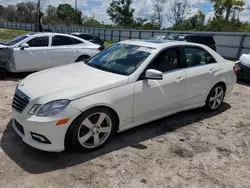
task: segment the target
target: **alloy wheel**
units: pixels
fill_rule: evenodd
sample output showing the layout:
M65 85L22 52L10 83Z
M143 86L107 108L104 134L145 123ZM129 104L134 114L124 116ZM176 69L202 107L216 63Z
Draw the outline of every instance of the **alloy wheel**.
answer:
M94 113L85 118L78 130L78 140L81 145L87 148L92 149L98 147L104 143L108 138L111 132L112 128L112 122L110 118L107 114L103 112L98 112L100 113Z
M209 106L212 110L216 110L221 104L223 100L224 96L224 91L222 87L220 86L219 86L215 88L210 96L208 103L209 101Z

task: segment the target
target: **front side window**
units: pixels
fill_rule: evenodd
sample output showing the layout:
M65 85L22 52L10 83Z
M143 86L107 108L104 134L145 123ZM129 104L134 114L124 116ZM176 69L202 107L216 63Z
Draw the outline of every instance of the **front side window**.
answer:
M52 46L61 46L70 45L74 45L75 43L72 39L71 37L63 36L54 36L52 39Z
M88 61L87 63L88 65L105 71L119 74L124 75L129 75L133 73L148 57L155 49L153 48L144 47L135 45L124 44L118 43L120 44L116 44L109 48L103 51L93 58Z
M215 59L205 50L201 48L191 47L188 47L184 48L184 50L186 63L186 67L191 67L196 66L209 64L214 63L216 63Z
M160 53L152 63L150 64L149 69L155 69L164 73L177 69L180 67L180 56L178 48L170 48L172 49L168 49Z
M29 47L48 47L49 43L49 36L45 36L43 37L38 37L34 38L27 42L29 45Z

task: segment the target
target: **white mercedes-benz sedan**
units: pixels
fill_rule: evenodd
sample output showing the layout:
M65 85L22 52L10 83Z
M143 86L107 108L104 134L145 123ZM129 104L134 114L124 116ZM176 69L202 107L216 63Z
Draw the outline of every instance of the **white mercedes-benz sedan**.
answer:
M236 82L236 76L237 70L232 62L227 61L211 49L203 45L178 41L130 40L118 43L100 53L87 61L53 68L32 74L20 82L16 89L12 105L13 111L13 119L12 123L15 130L22 138L25 143L41 150L59 152L65 149L65 143L71 143L74 147L84 150L94 150L106 144L116 132L120 132L151 121L182 111L205 106L209 111L216 111L221 105L225 96L232 90Z

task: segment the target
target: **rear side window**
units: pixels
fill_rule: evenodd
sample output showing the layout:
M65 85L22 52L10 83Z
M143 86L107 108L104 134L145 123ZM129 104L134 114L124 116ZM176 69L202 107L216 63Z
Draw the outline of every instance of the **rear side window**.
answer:
M73 45L75 44L74 39L73 41L71 37L63 36L54 36L52 39L52 46L62 46L69 45Z
M70 38L73 40L74 44L79 44L83 43L83 42L74 38Z
M38 37L34 38L27 42L29 45L29 47L48 47L49 43L49 36L45 36L43 37Z
M185 47L184 50L186 63L186 67L190 67L204 65L210 64L212 63L216 63L215 59L205 50L201 48L195 47Z

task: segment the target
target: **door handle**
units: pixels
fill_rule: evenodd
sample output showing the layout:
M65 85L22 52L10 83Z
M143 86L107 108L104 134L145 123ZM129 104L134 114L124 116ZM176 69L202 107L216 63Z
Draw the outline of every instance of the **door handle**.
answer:
M175 83L180 83L183 79L184 81L184 77L179 77L181 78L177 78L175 81Z
M76 53L76 50L73 50L73 53Z
M214 73L215 69L213 68L214 69L210 69L208 73L210 74Z

